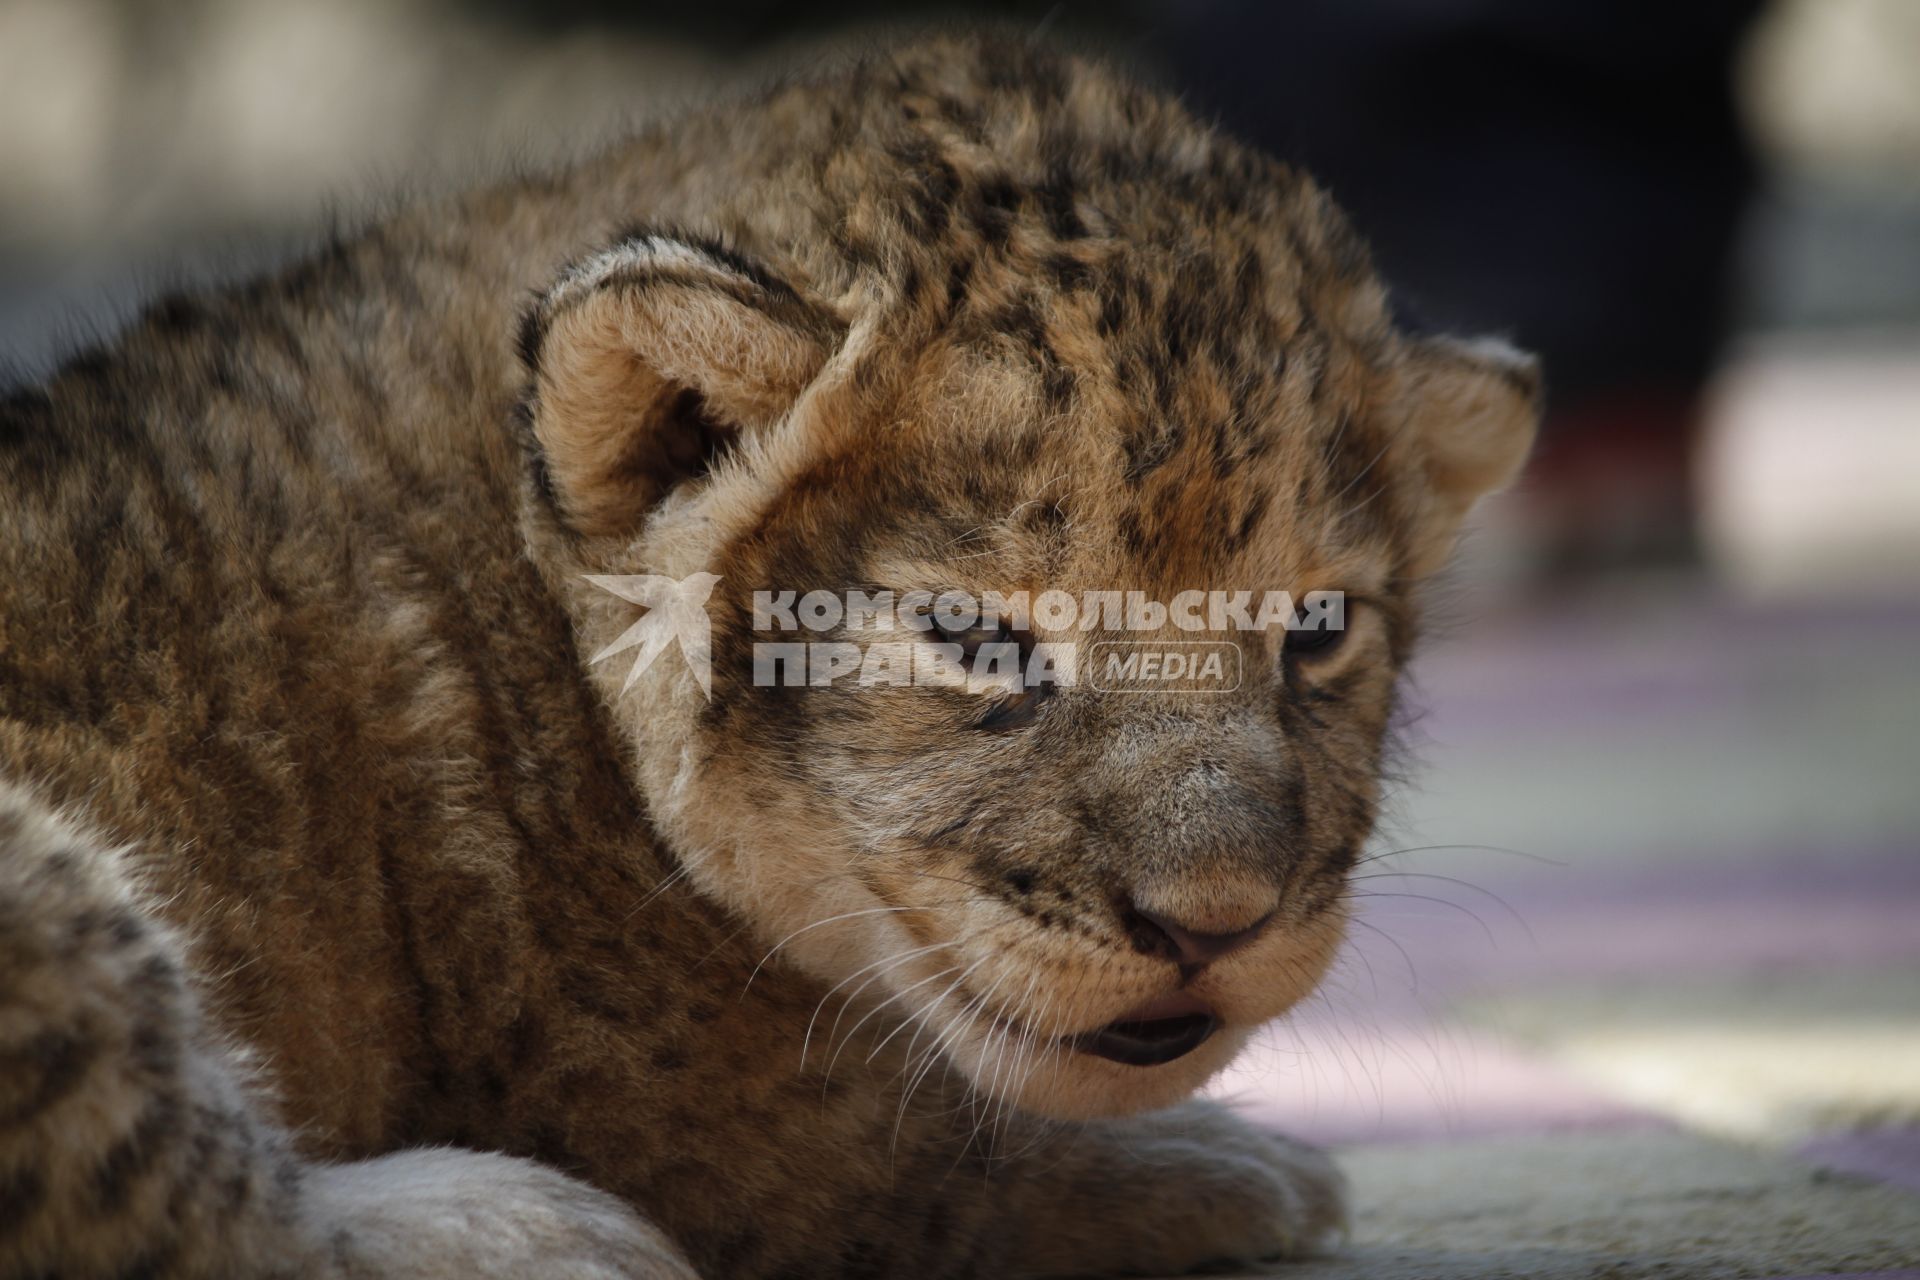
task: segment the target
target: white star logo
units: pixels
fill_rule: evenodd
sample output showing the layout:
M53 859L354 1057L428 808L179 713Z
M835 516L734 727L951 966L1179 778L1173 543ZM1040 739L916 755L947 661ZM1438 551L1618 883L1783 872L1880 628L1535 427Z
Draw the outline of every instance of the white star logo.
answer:
M585 575L589 582L621 598L647 608L647 612L609 645L591 657L590 663L597 663L630 648L639 648L622 688L624 694L669 644L676 641L703 693L711 699L711 673L710 622L704 606L720 576L700 571L680 580L658 575Z

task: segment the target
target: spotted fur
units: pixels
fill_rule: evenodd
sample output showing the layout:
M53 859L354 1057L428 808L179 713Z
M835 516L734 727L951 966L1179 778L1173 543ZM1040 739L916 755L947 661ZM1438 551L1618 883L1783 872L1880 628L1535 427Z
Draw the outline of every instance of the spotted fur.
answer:
M655 130L578 167L409 211L247 286L161 298L123 334L0 404L7 486L0 562L0 920L0 1275L948 1277L1167 1271L1314 1249L1339 1226L1338 1179L1322 1157L1182 1099L1318 979L1341 935L1345 875L1372 823L1395 680L1417 627L1416 583L1442 562L1466 507L1519 466L1535 414L1532 366L1503 348L1402 336L1354 234L1311 182L1094 65L1016 44L958 40L910 49ZM1331 658L1293 661L1273 633L1236 638L1247 676L1230 696L1060 689L1011 715L963 688L755 687L748 600L755 587L1016 590L1347 590L1354 630ZM714 573L711 690L669 654L640 675L592 659L640 614L588 575ZM1131 1068L1071 1050L1066 1040L1179 987L1220 1014L1226 1029L1177 1063ZM1147 910L1214 934L1265 921L1254 942L1215 964L1175 963L1141 923Z

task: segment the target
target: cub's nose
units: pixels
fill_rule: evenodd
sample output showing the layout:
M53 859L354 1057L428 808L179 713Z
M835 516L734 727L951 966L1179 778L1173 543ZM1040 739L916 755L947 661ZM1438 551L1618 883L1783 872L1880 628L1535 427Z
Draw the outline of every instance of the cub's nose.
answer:
M1184 969L1196 968L1231 954L1254 941L1277 912L1277 905L1245 926L1225 931L1206 931L1188 926L1167 912L1154 910L1133 899L1122 910L1135 946L1149 954L1156 954L1174 961Z

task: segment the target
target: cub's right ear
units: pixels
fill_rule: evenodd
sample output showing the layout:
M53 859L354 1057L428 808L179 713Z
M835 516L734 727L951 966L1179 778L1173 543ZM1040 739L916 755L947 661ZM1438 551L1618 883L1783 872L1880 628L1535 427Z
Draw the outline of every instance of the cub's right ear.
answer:
M766 430L782 420L841 343L846 327L825 305L807 298L757 264L718 247L657 235L636 236L568 270L524 319L520 350L533 378L532 425L563 523L579 535L594 536L632 534L667 491L704 473L742 434Z
M1541 415L1541 383L1537 361L1496 340L1465 341L1447 338L1421 338L1408 345L1400 371L1399 412L1410 425L1419 463L1419 479L1410 506L1415 515L1408 568L1415 577L1433 573L1446 562L1466 513L1479 498L1512 482L1525 462Z

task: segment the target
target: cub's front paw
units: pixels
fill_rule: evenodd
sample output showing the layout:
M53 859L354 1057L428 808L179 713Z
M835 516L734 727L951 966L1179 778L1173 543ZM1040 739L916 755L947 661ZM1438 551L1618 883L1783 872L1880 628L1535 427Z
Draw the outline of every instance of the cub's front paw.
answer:
M496 1155L444 1149L418 1149L362 1162L311 1169L305 1184L310 1214L326 1237L331 1268L321 1274L346 1280L377 1276L397 1280L520 1280L526 1277L565 1277L569 1280L699 1280L694 1271L663 1234L620 1201L563 1174L528 1161Z
M1252 1127L1217 1106L1195 1103L1153 1115L1100 1123L1062 1133L1056 1146L1037 1155L1031 1175L1021 1189L1025 1247L1018 1260L1023 1273L1037 1276L1170 1275L1211 1267L1309 1255L1332 1248L1346 1230L1345 1181L1327 1154Z

